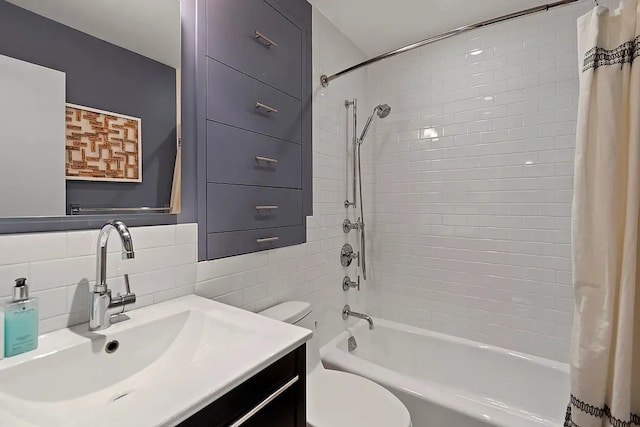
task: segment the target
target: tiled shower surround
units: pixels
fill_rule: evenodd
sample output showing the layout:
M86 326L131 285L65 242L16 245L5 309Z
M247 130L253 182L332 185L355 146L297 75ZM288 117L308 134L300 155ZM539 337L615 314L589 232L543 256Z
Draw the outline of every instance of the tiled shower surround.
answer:
M571 279L570 225L574 145L578 97L578 64L576 48L576 19L592 6L591 1L478 30L408 53L369 67L368 81L373 100L390 104L395 109L387 119L377 122L376 136L364 150L367 154L367 187L373 275L369 285L369 310L374 315L553 359L567 361L573 310Z
M121 274L131 273L131 286L140 307L192 292L255 311L286 300L299 299L313 302L321 341L325 342L344 328L340 313L344 303L369 314L558 360L567 360L573 307L570 269L570 217L577 94L576 18L588 10L590 1L475 31L394 58L333 81L327 89L317 85L314 94L314 216L308 219L308 244L196 264L196 224L132 229L137 258L126 264L119 259L117 236L111 237L108 275L115 293L122 288ZM14 278L27 276L40 303L41 330L45 332L86 321L88 285L94 280L97 230L79 232L0 236L0 301L8 297ZM357 249L356 233L343 234L341 224L345 217L346 163L352 159L345 148L345 99L359 98L360 127L374 104L390 103L392 115L376 122L363 150L370 276L359 293L342 291L341 280L346 272L356 279L355 268L343 269L338 260L339 248L348 241ZM332 74L366 57L324 17L314 9L314 84L322 73Z

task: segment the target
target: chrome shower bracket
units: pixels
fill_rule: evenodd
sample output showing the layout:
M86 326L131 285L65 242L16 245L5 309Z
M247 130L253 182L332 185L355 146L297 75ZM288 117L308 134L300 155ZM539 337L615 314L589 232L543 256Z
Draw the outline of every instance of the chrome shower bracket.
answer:
M358 259L358 267L360 264L360 257L359 253L354 253L353 247L348 243L343 246L341 250L340 257L341 263L343 267L349 267L354 259Z

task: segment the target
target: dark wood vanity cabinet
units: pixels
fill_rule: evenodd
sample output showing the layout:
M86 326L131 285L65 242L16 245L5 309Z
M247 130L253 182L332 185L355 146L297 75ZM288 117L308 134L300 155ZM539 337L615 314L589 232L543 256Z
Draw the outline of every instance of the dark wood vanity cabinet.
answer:
M188 419L181 423L179 427L226 427L231 426L254 427L306 427L306 351L304 345L274 363Z
M203 58L200 79L203 95L199 117L202 122L199 150L206 173L199 173L199 197L200 259L215 259L306 242L306 216L312 214L311 122L312 118L311 43L311 6L304 0L203 0L204 31L201 37Z

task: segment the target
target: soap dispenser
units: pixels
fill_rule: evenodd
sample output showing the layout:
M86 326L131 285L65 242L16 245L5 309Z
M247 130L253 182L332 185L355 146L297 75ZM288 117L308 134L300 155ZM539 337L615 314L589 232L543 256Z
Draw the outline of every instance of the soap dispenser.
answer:
M4 308L0 306L0 359L1 361L4 357Z
M9 357L21 354L36 349L38 344L38 304L36 298L29 298L28 286L25 278L18 278L13 291L13 301L7 304L4 310L5 314L4 337L5 356Z

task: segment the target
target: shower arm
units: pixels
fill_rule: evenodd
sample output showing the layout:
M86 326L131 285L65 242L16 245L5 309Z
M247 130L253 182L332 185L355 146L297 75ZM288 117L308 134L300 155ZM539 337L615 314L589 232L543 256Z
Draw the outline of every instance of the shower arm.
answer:
M391 111L391 109L388 104L380 104L374 108L372 113L369 117L365 125L361 135L358 141L358 145L361 145L364 141L372 123L375 115L377 114L382 120L387 117Z
M364 128L360 137L357 141L358 145L361 145L366 137L366 136L371 125L373 120L374 115L375 115L377 110L374 109L373 113L369 116Z

